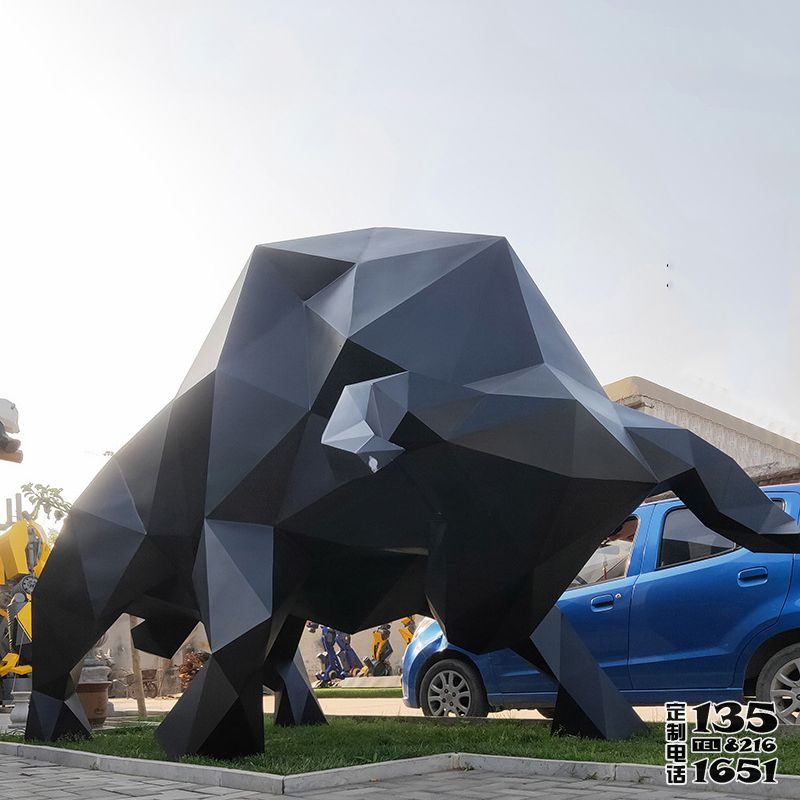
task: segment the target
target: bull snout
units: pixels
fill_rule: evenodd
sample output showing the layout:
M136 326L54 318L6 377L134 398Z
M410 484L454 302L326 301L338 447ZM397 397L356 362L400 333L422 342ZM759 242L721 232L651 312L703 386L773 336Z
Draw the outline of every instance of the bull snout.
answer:
M357 456L373 474L387 465L403 452L404 448L390 440L408 410L408 372L345 386L322 436L322 444Z

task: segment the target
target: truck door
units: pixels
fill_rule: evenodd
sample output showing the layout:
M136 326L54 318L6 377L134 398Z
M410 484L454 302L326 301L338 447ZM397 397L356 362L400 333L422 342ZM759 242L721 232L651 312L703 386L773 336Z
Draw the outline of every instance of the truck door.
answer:
M724 688L732 685L737 658L745 644L753 635L776 621L787 597L793 557L787 554L754 554L707 528L679 501L655 504L642 570L633 591L630 612L630 645L629 670L633 689L681 689ZM794 494L769 493L796 517Z

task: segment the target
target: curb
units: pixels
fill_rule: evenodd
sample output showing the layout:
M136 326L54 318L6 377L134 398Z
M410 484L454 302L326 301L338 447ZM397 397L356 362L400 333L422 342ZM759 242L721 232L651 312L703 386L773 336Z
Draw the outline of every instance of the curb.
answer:
M558 760L462 753L448 753L283 776L266 773L183 763L119 757L53 747L0 741L0 754L35 760L40 760L63 766L212 786L281 795L287 795L403 777L456 770L485 770L496 774L523 777L532 776L561 777L662 787L666 786L663 767L635 764ZM677 791L712 791L778 800L800 800L800 776L778 775L778 784L689 784L671 787Z
M318 771L284 776L284 794L291 794L383 780L459 769L458 754L449 753L428 756Z
M11 742L0 742L0 755L8 755L35 760L40 760L64 766L166 780L273 794L283 794L283 776L247 771L171 762L111 756L39 745L18 744Z

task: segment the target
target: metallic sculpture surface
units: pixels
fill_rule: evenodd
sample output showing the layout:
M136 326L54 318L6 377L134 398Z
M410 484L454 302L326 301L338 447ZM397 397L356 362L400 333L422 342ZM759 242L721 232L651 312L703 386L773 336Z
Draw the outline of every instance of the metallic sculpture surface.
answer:
M262 683L276 689L276 721L282 725L324 720L296 652L307 618L350 632L413 613L435 615L451 643L476 651L512 646L560 682L555 727L604 737L630 735L640 723L553 605L601 541L652 492L673 489L705 524L751 550L796 550L799 532L789 518L763 495L731 459L688 431L611 403L509 244L502 237L375 228L256 247L174 400L111 459L75 504L34 594L34 682L27 736L48 739L88 730L70 672L89 647L124 610L146 619L135 631L137 647L169 658L199 620L205 624L213 655L157 731L168 754L201 753L224 757L263 749Z

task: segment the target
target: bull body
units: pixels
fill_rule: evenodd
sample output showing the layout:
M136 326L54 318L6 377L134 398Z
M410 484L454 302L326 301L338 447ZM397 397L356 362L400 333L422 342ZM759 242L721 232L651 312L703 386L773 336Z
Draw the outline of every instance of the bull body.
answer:
M691 433L611 403L508 243L499 237L376 228L256 247L175 399L114 456L76 502L34 594L34 686L27 735L47 739L87 729L69 672L96 638L125 610L146 620L136 631L137 646L169 658L198 621L204 622L213 656L158 731L168 753L240 754L262 748L261 691L265 682L277 691L276 721L288 724L323 719L294 654L306 619L353 631L412 613L435 615L453 644L479 651L512 646L568 683L555 667L559 623L550 618L547 642L530 637L595 548L652 492L672 489L713 529L754 550L795 549L797 530L730 459ZM575 708L576 688L562 705Z

